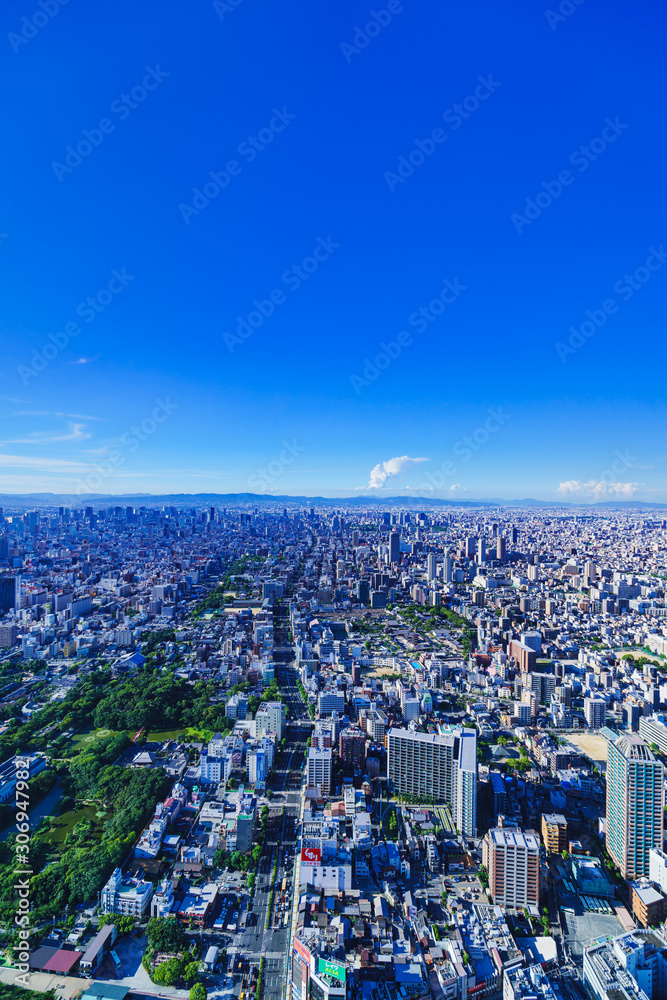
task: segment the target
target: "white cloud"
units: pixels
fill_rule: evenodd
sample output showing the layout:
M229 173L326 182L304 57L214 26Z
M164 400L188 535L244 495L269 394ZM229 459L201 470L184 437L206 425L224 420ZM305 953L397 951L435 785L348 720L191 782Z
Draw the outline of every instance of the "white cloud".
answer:
M387 461L379 463L371 470L368 488L379 488L383 487L387 479L398 475L415 464L429 461L430 459L422 457L418 458L412 458L408 456L393 457Z
M591 496L596 499L615 498L631 498L640 488L642 484L635 482L613 482L590 480L586 482L571 480L559 483L558 493L568 496Z
M46 470L60 471L64 473L77 473L91 470L91 466L80 462L58 459L47 458L34 456L30 457L4 454L0 454L0 467L9 468L25 468L39 471Z
M463 488L460 483L455 483L450 486L450 492L457 492L463 489Z
M37 444L41 445L45 444L61 442L77 442L85 440L91 437L90 433L86 431L84 423L77 423L69 421L68 424L68 431L60 433L48 431L44 432L31 432L24 438L7 440L0 442L3 446L10 444Z

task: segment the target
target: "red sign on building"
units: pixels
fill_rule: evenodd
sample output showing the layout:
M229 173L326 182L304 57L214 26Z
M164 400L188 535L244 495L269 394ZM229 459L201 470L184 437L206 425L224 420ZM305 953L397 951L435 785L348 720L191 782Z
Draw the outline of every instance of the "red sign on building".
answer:
M302 865L313 866L319 866L321 861L321 848L302 848L301 855L301 861Z

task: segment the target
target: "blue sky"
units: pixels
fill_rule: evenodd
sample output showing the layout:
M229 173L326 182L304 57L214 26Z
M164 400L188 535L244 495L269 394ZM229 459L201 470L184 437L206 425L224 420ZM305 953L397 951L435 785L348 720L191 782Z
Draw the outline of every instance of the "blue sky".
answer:
M331 495L415 491L435 496L667 500L663 366L667 232L663 174L665 123L664 12L653 4L638 9L599 0L560 5L482 2L458 6L417 0L371 5L355 0L324 6L250 0L153 3L6 0L0 12L3 90L15 96L3 112L6 153L0 166L0 259L4 280L0 393L0 492L257 492Z

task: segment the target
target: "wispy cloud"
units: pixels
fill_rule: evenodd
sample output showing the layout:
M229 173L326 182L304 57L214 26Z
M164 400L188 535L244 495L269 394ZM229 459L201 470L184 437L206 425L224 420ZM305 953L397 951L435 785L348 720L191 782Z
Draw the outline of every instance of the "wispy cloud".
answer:
M28 416L41 417L54 417L78 420L101 421L107 418L90 415L86 415L75 413L68 413L61 411L23 410L21 411L13 411L9 416L16 417L24 417Z
M68 431L61 433L47 431L43 432L32 432L23 438L7 440L0 442L2 446L13 444L20 444L41 445L54 443L71 442L78 442L86 440L90 438L91 434L85 430L85 424L69 422Z
M416 464L430 461L429 458L422 457L414 458L407 456L401 456L392 458L386 461L379 463L371 470L368 488L376 489L383 487L388 479L395 477L399 475Z
M80 357L68 363L72 365L84 365L89 364L97 360L100 356L99 354L92 357Z
M0 468L25 468L40 471L59 471L63 473L78 473L89 470L90 466L84 463L70 460L49 458L37 456L21 456L6 454L0 454Z

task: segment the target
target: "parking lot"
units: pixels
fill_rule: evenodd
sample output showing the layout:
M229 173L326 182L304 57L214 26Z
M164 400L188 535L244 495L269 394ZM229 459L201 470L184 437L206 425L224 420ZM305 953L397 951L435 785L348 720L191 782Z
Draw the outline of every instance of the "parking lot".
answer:
M448 894L448 902L456 901L462 906L466 901L470 904L480 902L488 902L488 898L477 878L476 874L472 873L468 874L454 874L448 875L443 878L445 890Z
M620 921L615 914L599 913L585 909L581 902L574 896L564 897L563 902L576 912L561 912L562 921L564 928L564 943L567 951L572 958L581 961L584 947L593 940L600 937L615 936L623 933L624 929Z

